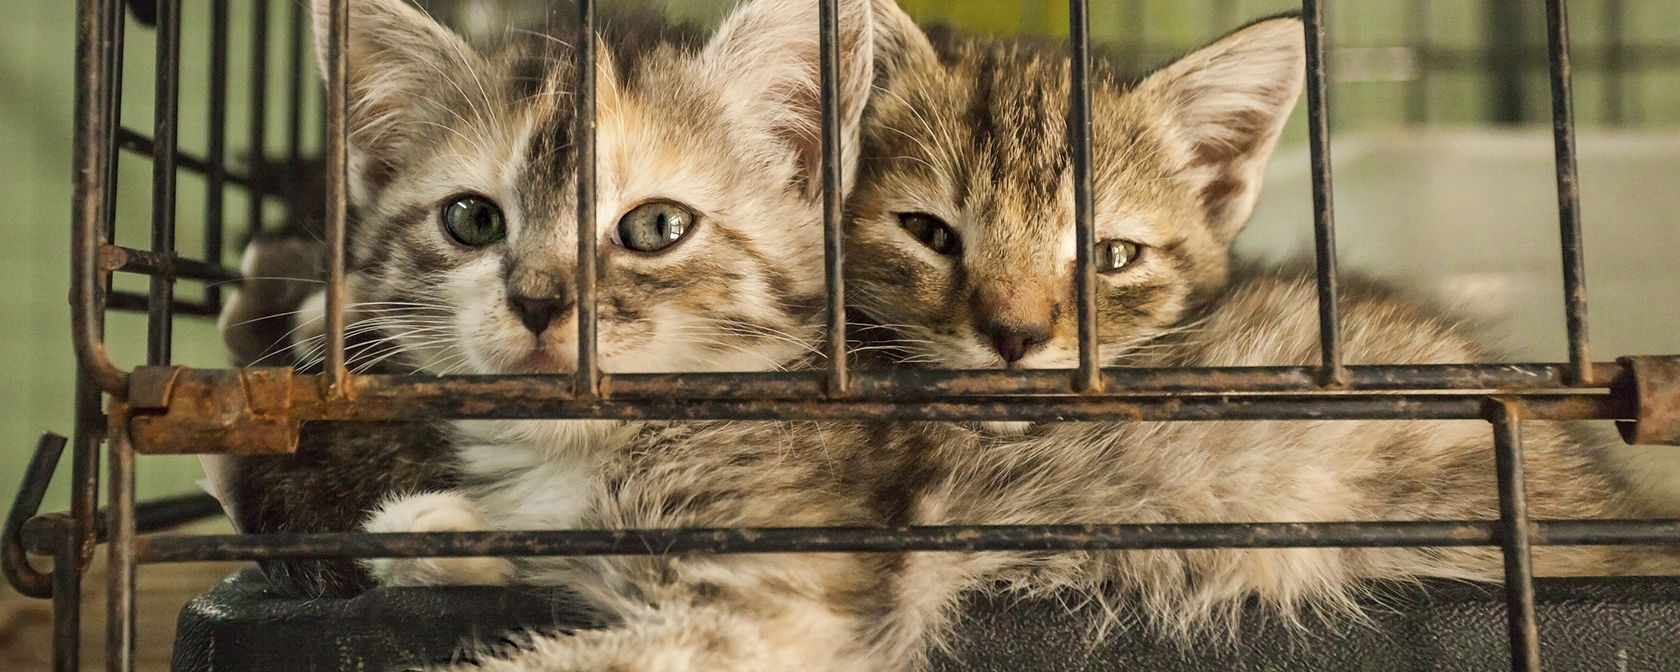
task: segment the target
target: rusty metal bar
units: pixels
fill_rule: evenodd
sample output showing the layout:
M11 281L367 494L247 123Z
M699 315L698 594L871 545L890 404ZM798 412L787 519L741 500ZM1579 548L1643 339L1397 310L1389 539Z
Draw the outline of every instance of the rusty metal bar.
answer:
M108 437L109 503L107 518L108 541L107 546L107 672L133 672L136 626L136 538L134 510L135 504L135 452L129 441L126 406L121 402L113 400L109 414L111 432Z
M159 0L155 62L154 137L152 196L151 243L154 253L169 257L175 256L177 220L177 178L175 160L178 142L179 119L181 0ZM172 362L174 277L152 276L150 281L146 364L156 366Z
M1090 84L1089 8L1086 0L1069 0L1071 58L1068 139L1072 165L1076 247L1075 282L1079 360L1072 388L1080 392L1101 392L1104 384L1101 367L1096 294L1094 203L1091 99Z
M1637 356L1620 358L1618 362L1625 368L1612 378L1611 387L1614 394L1629 399L1636 410L1633 420L1617 422L1618 431L1627 443L1637 445L1680 445L1680 356Z
M1302 0L1307 64L1306 85L1312 176L1312 186L1320 332L1321 369L1318 378L1320 385L1338 387L1346 383L1346 372L1342 359L1338 301L1339 289L1336 267L1336 253L1330 147L1330 119L1328 109L1328 81L1323 0Z
M118 271L157 276L173 279L181 278L214 282L231 282L240 280L242 276L237 270L214 264L183 257L178 254L167 254L106 244L100 246L98 253L101 272ZM206 305L214 306L206 299Z
M23 528L26 521L35 516L50 485L68 438L48 432L40 438L28 464L25 469L23 479L6 516L3 531L0 535L0 572L21 595L41 599L52 597L52 576L36 571L27 561L26 548L23 542Z
M85 559L80 551L79 534L73 523L63 527L53 556L52 585L53 613L53 672L80 672L80 621L82 572L85 567Z
M1568 24L1564 0L1546 0L1550 69L1552 120L1555 153L1557 193L1561 239L1569 360L1578 372L1579 384L1588 385L1594 383L1589 347L1587 303L1576 156L1575 129Z
M576 152L577 226L577 357L574 394L584 398L594 398L601 394L597 341L597 246L599 233L597 223L596 139L597 123L597 58L596 13L594 0L578 0L579 38L576 43L577 72L574 147Z
M1376 522L958 526L608 530L493 531L432 533L283 533L252 535L148 535L137 539L141 563L260 559L319 559L345 557L424 557L633 555L758 553L1048 551L1243 548L1498 546L1501 524L1491 521L1380 521ZM1680 541L1680 521L1612 520L1604 521L1544 521L1535 523L1537 544L1598 545Z
M840 59L838 0L819 0L819 39L820 168L825 256L824 264L826 287L827 326L825 395L836 398L848 395L851 387L846 350L847 334L845 304L843 202L842 160L840 112L842 104L839 93ZM865 31L859 39L869 39L869 32ZM853 101L853 105L861 105L863 101Z
M107 200L114 163L113 149L109 141L112 131L112 100L117 84L114 73L113 22L120 23L120 9L113 0L77 0L76 86L74 108L73 205L71 309L73 340L79 364L103 390L115 393L125 391L128 375L113 365L103 344L103 290L107 275L98 270L98 250L111 215Z
M326 394L329 398L347 398L352 384L346 365L345 348L345 278L348 190L347 146L349 93L348 72L348 47L349 13L348 0L330 0L326 55L328 124L325 161L327 166L326 207L329 256L325 325L326 345L324 371Z
M1500 508L1499 544L1503 552L1512 666L1513 672L1540 672L1539 641L1535 618L1531 528L1528 513L1523 459L1524 455L1521 422L1526 412L1520 401L1495 400L1490 403L1490 419L1493 425Z

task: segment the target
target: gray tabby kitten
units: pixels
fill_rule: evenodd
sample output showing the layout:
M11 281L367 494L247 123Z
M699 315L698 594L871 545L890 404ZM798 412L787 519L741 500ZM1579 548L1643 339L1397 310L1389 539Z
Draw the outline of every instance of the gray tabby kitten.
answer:
M608 16L599 37L597 195L599 356L602 370L615 373L770 370L798 364L820 338L821 274L816 5L812 0L758 0L739 7L710 40L649 23L646 13ZM568 373L576 367L576 191L570 34L513 33L502 45L478 49L399 0L359 0L350 7L350 173L356 213L350 293L362 316L355 329L374 329L409 361L434 374ZM603 458L637 435L640 425L610 420L455 422L455 447L466 487L392 499L365 526L370 532L572 527L586 514L585 492ZM848 2L842 28L842 114L849 173L873 63L866 2ZM383 584L501 581L512 571L507 561L488 559L370 560L368 566ZM326 43L326 2L315 1L317 44Z
M696 423L642 426L580 486L580 528L1308 521L1494 517L1497 509L1488 427L1480 422L1225 422L1221 423L1051 423L1011 436L949 423ZM484 670L917 670L948 635L958 598L966 591L1085 595L1115 619L1134 617L1178 638L1234 624L1244 602L1256 598L1292 620L1307 607L1350 610L1368 580L1433 576L1495 581L1500 575L1499 552L1488 548L1097 551L1062 554L989 553L650 557L523 560L512 568L515 581L565 584L583 593L613 624L605 629L537 637L523 650L482 659ZM1006 43L957 38L934 47L895 7L876 2L876 49L885 76L867 114L850 261L862 306L912 337L899 344L917 354L961 365L1050 362L1068 350L1058 307L1070 257L1062 126L1067 58ZM1104 74L1096 92L1101 227L1112 242L1104 290L1104 349L1110 361L1156 365L1284 364L1311 361L1316 341L1311 280L1299 270L1232 270L1227 247L1249 213L1265 159L1299 90L1303 61L1299 20L1284 17L1252 25L1128 87ZM1474 336L1454 322L1373 284L1353 282L1346 293L1348 347L1357 362L1477 361L1487 356ZM1529 494L1536 517L1628 516L1643 513L1593 461L1594 441L1567 428L1531 427ZM1543 548L1537 566L1556 574L1627 570L1647 558L1599 548ZM1017 282L1020 292L971 290L984 281Z

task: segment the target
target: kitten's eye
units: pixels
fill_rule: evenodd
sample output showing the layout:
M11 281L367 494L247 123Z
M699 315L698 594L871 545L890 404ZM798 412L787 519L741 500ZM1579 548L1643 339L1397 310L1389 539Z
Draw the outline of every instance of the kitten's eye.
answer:
M502 241L508 234L504 215L496 204L485 197L469 194L456 197L445 203L441 215L444 228L454 240L471 247L482 247Z
M667 201L653 201L638 206L627 213L619 220L614 237L616 242L627 249L647 253L658 252L674 244L691 229L695 220L695 213L681 205Z
M1139 246L1134 242L1116 239L1097 242L1095 261L1097 271L1101 273L1111 273L1121 270L1130 264L1138 256Z
M962 254L962 244L959 236L948 224L936 217L923 213L904 213L899 215L901 226L914 237L928 247L942 255L956 257Z

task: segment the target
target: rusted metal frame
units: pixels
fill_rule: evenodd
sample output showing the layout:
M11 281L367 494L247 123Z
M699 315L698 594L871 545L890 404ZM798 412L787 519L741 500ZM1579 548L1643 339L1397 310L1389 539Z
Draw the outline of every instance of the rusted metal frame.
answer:
M1579 373L1579 383L1585 385L1594 383L1589 347L1587 302L1576 155L1575 129L1568 24L1564 0L1546 0L1550 82L1557 193L1563 266L1563 278L1569 361Z
M107 532L107 672L133 672L136 629L136 605L135 454L128 435L128 416L126 404L120 401L113 401L109 410L110 430L108 434L108 489Z
M23 537L24 523L37 514L68 440L68 438L49 432L40 438L24 473L24 477L6 517L3 530L0 534L0 572L21 595L42 599L52 597L53 582L50 575L36 571L27 561L27 549Z
M181 0L159 0L156 36L154 112L154 131L151 230L151 243L154 253L167 258L175 257L177 218L177 177L175 159L178 145L181 23ZM171 364L172 359L174 278L154 275L150 278L146 364L155 366Z
M1104 387L1100 356L1096 291L1093 163L1090 76L1092 61L1089 42L1089 9L1086 0L1069 0L1071 61L1068 123L1068 142L1071 155L1076 247L1075 286L1079 359L1072 386L1076 392L1099 393Z
M428 533L283 533L252 535L148 535L137 538L137 558L143 563L263 559L317 559L343 557L405 557L655 555L686 553L730 554L737 553L1050 551L1249 548L1498 546L1502 525L1493 521L1380 521L1376 522L931 526L880 528L861 527L499 531ZM1543 521L1535 523L1537 544L1580 545L1616 545L1629 543L1680 542L1680 521L1608 520L1604 521Z
M1504 559L1504 574L1512 668L1514 672L1540 672L1539 643L1535 615L1531 528L1526 498L1521 423L1526 414L1522 402L1512 399L1489 400L1489 418L1493 427L1500 510L1499 543Z
M120 23L120 10L114 0L79 0L77 12L76 81L74 121L72 267L71 298L73 341L79 364L106 392L121 393L126 389L128 374L112 364L103 342L102 313L104 285L109 275L98 270L98 249L111 215L107 200L115 161L110 143L113 107L110 99L120 84L114 73L113 23Z
M329 259L325 317L326 347L324 369L324 396L330 399L348 399L352 382L346 366L345 343L345 272L348 196L347 147L349 94L348 63L349 0L331 0L328 4L329 14L326 53L328 122L325 160L328 167L326 191L327 240L329 247Z
M595 398L601 394L597 336L597 246L599 234L597 223L597 166L597 56L596 13L594 0L578 0L579 35L575 48L578 78L576 85L573 146L576 153L577 243L576 277L577 355L573 393L583 398Z
M210 0L210 58L208 78L208 120L206 158L206 190L204 216L204 263L207 268L222 269L225 223L225 187L228 181L226 167L229 9L227 0ZM208 306L220 309L222 305L222 286L211 282L203 287L203 301ZM178 269L181 260L175 260Z
M828 339L825 344L826 363L823 393L832 398L846 397L851 391L845 335L846 330L842 177L843 157L841 143L840 57L838 0L820 0L818 4L820 139L820 175L825 256L824 263ZM859 39L870 40L869 31L864 31Z
M1323 0L1302 0L1306 53L1306 91L1308 113L1318 297L1321 367L1317 382L1326 387L1339 387L1347 383L1346 370L1343 364L1338 302L1339 286L1337 276L1330 147L1330 119L1328 109L1328 81Z
M53 556L52 584L53 616L53 672L79 672L81 587L82 574L86 566L86 559L80 551L79 533L73 521L59 527L60 534Z
M126 127L117 127L115 131L115 148L151 159L155 151L154 139ZM213 170L210 158L200 158L189 153L177 150L174 155L177 168L209 176ZM264 190L271 189L270 185L254 184L250 177L242 173L231 171L226 171L224 166L222 176L223 182L253 190Z
M173 529L189 523L223 515L223 510L216 499L205 492L164 497L136 502L134 512L134 529L138 535ZM56 552L66 526L73 525L73 518L65 512L54 512L30 517L22 527L21 539L24 549L29 553L37 555L52 555ZM108 509L100 509L95 519L95 543L104 543L108 540L107 520L110 513Z
M1680 445L1680 356L1637 356L1618 359L1624 369L1616 375L1610 386L1614 394L1629 399L1636 412L1632 421L1617 422L1618 429L1626 443L1638 445Z
M200 280L214 283L239 281L242 276L237 270L211 263L183 257L178 254L165 254L147 250L139 250L110 244L100 245L98 252L100 272L118 271L157 276L173 279L183 279ZM204 305L215 307L207 298Z

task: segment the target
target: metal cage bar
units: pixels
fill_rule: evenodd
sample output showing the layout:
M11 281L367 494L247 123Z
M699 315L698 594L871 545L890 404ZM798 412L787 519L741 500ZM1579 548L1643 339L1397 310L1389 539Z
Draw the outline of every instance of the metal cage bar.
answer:
M1330 119L1328 109L1328 79L1325 38L1324 3L1328 0L1303 0L1302 5L1306 50L1306 80L1314 221L1315 258L1317 271L1321 369L1318 382L1325 387L1338 387L1346 383L1346 371L1343 365L1338 301L1339 289L1337 277L1330 148Z
M1073 387L1078 392L1100 392L1104 385L1098 342L1099 337L1096 295L1093 159L1092 137L1093 129L1090 88L1091 64L1088 3L1084 0L1069 0L1071 58L1069 128L1068 139L1072 159L1075 237L1076 241L1075 290L1078 326L1079 359Z
M827 317L826 370L823 393L831 397L844 397L850 392L851 385L846 348L847 327L845 306L844 249L844 231L842 223L842 165L839 81L840 77L839 0L818 0L820 138L821 142L820 170L824 248L825 293ZM870 34L866 30L859 37L867 40Z
M1576 159L1572 74L1568 45L1569 35L1564 0L1546 0L1546 10L1550 71L1552 118L1556 166L1556 179L1563 266L1563 278L1569 361L1580 384L1591 384L1593 380L1589 346L1587 300Z
M600 395L597 337L597 259L596 254L598 233L596 205L597 189L596 155L597 107L597 40L595 35L596 13L594 0L578 0L579 38L575 44L578 78L575 99L575 129L573 141L577 159L576 189L577 193L577 266L576 270L577 360L572 392L582 398L594 398Z
M1502 400L1491 403L1491 410L1500 512L1499 540L1504 560L1505 586L1513 672L1540 672L1539 640L1535 617L1535 591L1531 551L1532 547L1524 471L1521 423L1524 411L1520 402Z
M819 370L752 374L602 374L597 349L596 20L594 0L580 1L577 58L578 367L576 375L417 377L351 375L344 364L349 1L330 2L325 109L329 247L328 365L322 377L291 376L281 388L295 419L373 420L406 417L494 417L971 420L1149 420L1477 418L1491 422L1501 506L1499 521L1393 521L1360 523L721 529L378 534L144 535L134 497L135 454L154 446L130 419L131 374L112 365L103 346L105 309L149 311L148 363L167 364L173 317L217 312L221 300L213 283L200 304L173 297L175 280L232 281L239 275L221 265L224 187L246 189L250 230L261 230L265 197L280 196L296 204L305 102L301 4L289 7L284 186L226 170L227 0L211 0L210 133L204 158L178 150L181 0L162 0L158 8L156 117L153 138L121 127L119 113L124 16L122 0L78 0L73 313L79 369L71 515L37 514L6 540L8 559L19 544L53 556L55 670L76 669L81 574L98 538L99 443L108 437L110 507L103 526L109 537L108 670L132 668L136 565L209 559L714 553L1438 546L1498 546L1505 555L1513 670L1539 670L1530 551L1534 545L1680 543L1680 521L1529 521L1523 489L1521 420L1638 418L1642 409L1617 380L1628 372L1616 364L1591 362L1588 347L1565 1L1546 0L1570 360L1566 363L1351 367L1343 362L1332 206L1325 0L1303 0L1320 329L1319 366L1174 369L1101 368L1095 305L1089 10L1086 0L1069 0L1071 61L1068 141L1074 180L1080 359L1071 387L1067 371L849 371L846 360L841 192L838 1L818 0L823 211L829 338L827 364ZM113 245L118 149L148 155L153 163L153 250L136 250ZM175 251L175 185L179 169L204 173L209 181L205 259L184 258ZM256 161L266 160L270 2L253 0L249 149ZM171 369L176 390L247 384L245 377ZM150 295L110 292L112 272L150 275ZM103 391L112 395L109 417L99 411ZM1427 113L1427 94L1413 100Z

